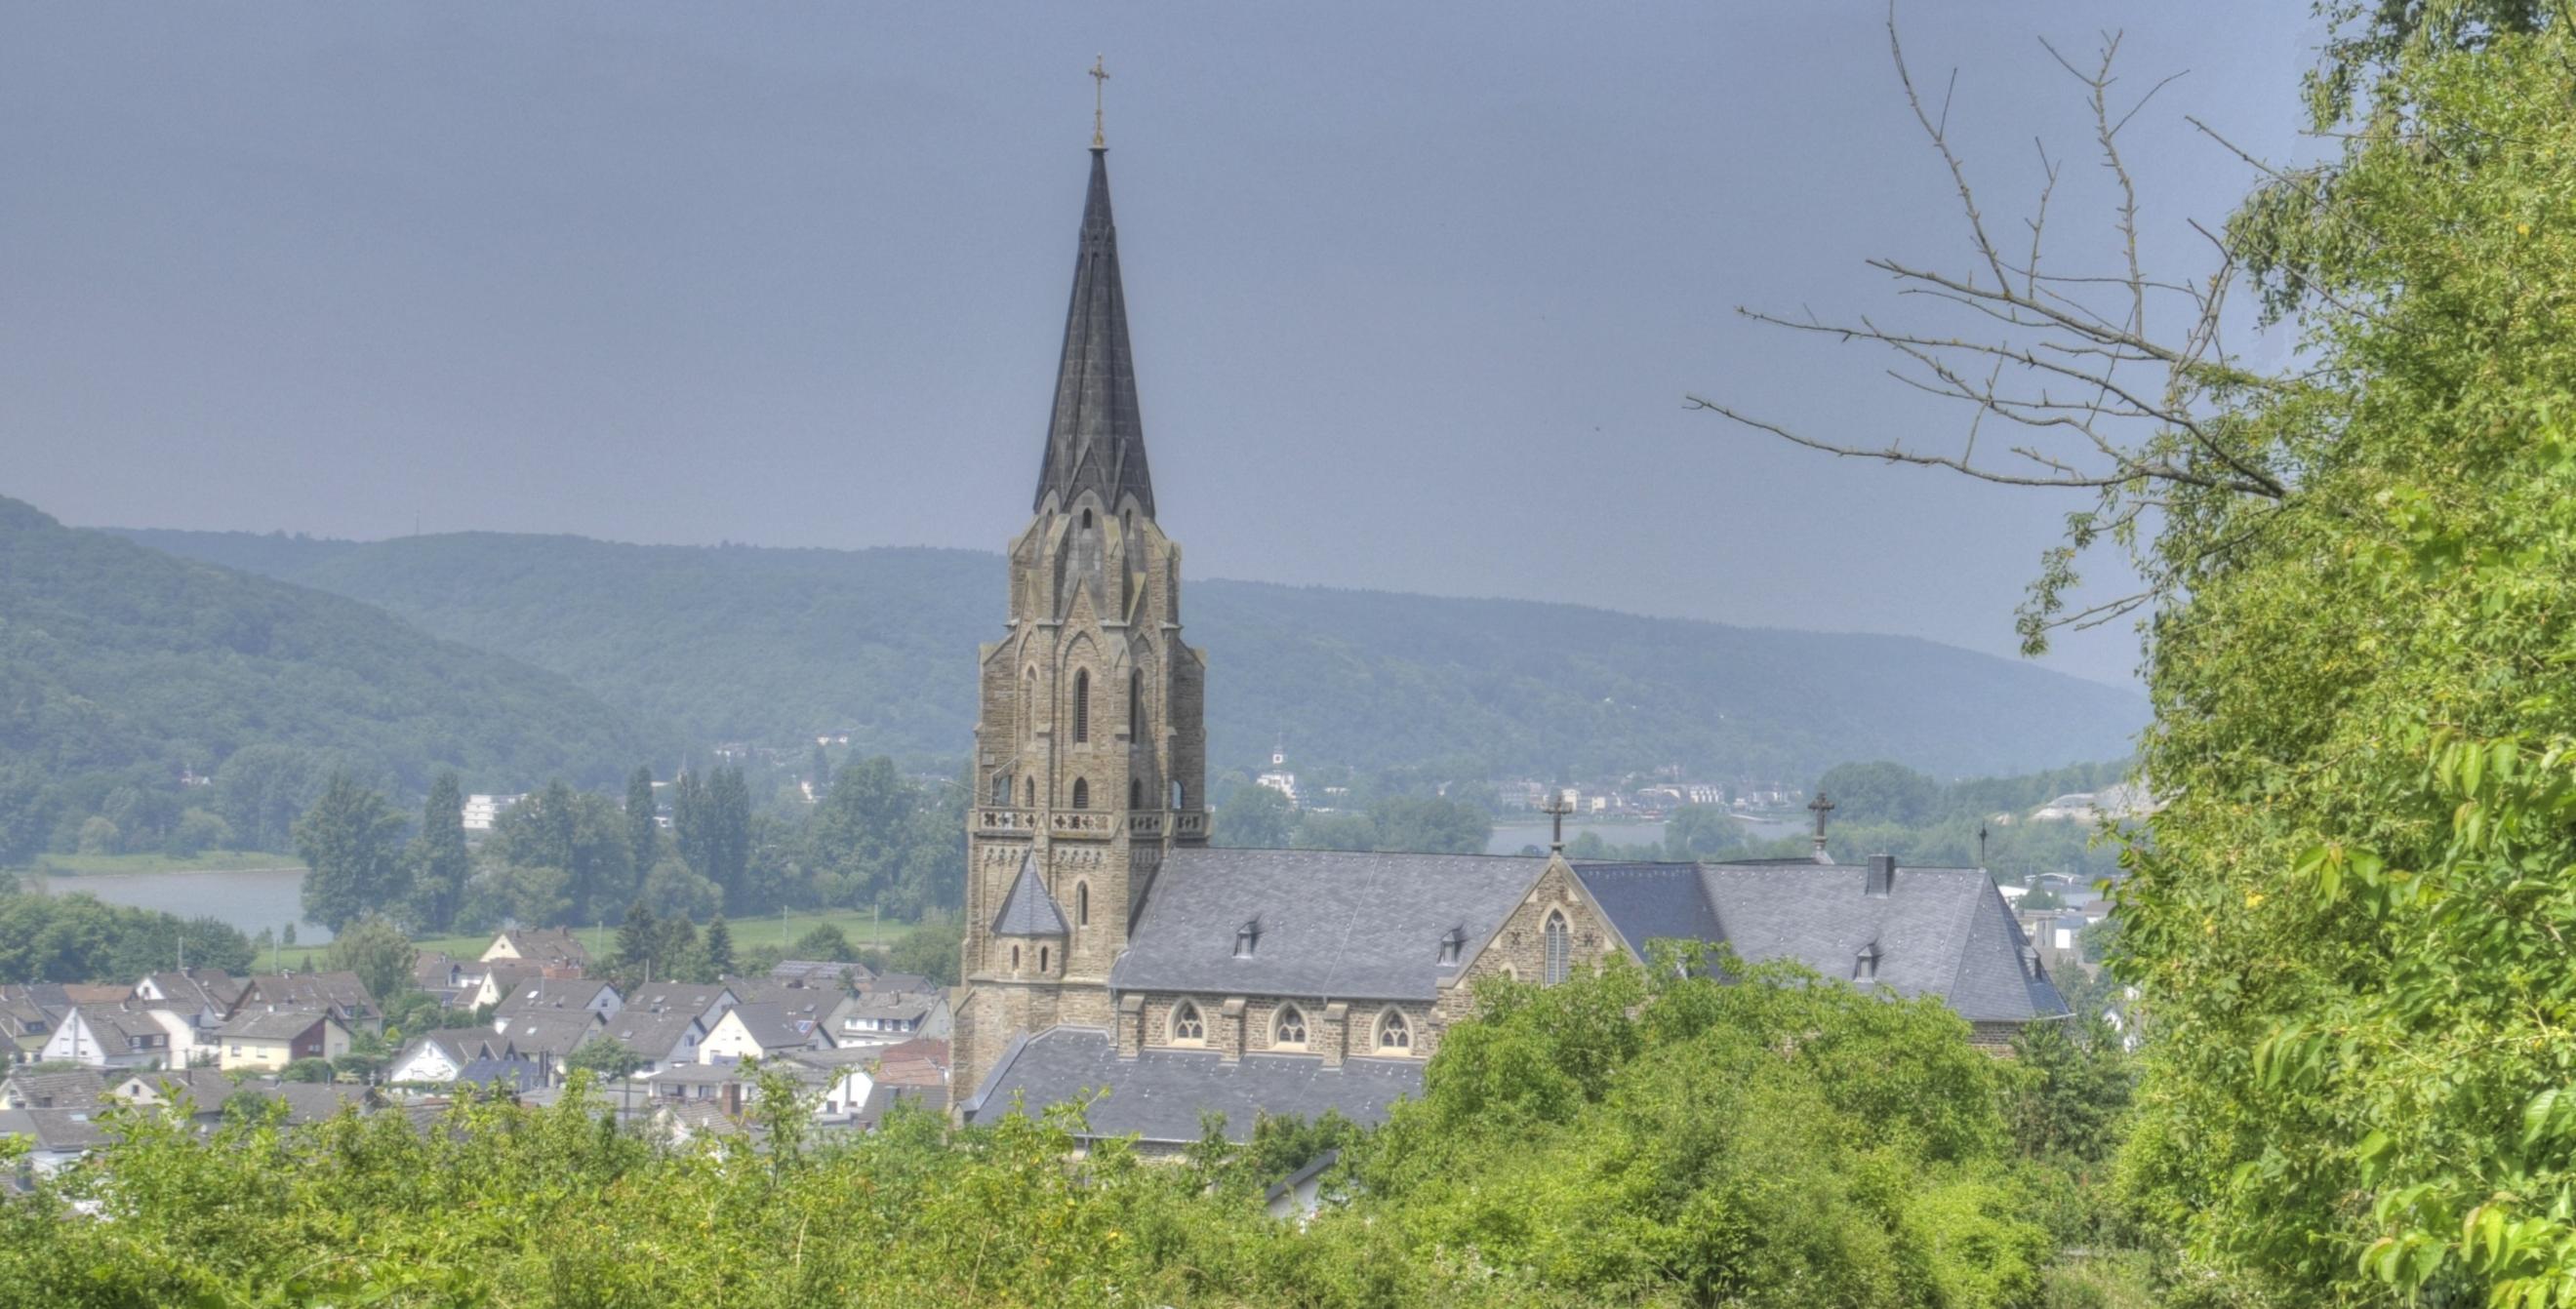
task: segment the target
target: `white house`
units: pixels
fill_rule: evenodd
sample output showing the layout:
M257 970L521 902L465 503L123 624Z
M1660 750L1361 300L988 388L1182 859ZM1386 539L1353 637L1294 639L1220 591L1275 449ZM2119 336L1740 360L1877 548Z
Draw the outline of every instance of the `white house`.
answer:
M750 1058L773 1058L793 1051L824 1048L829 1043L818 1020L790 1013L784 1006L774 1003L737 1005L725 1014L701 1042L698 1056L701 1063L728 1063Z
M172 1051L170 1031L147 1012L130 1010L118 1005L86 1004L72 1007L49 1036L40 1054L41 1061L74 1063L89 1067L122 1069L171 1067Z

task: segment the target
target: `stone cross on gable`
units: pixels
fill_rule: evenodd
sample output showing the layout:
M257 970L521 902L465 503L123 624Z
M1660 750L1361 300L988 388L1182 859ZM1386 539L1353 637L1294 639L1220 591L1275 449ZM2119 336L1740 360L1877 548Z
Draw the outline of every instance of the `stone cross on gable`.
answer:
M1826 830L1828 814L1836 807L1821 788L1807 807L1814 815L1813 856L1818 863L1828 862Z
M1551 852L1561 854L1564 848L1563 827L1564 818L1573 812L1573 804L1561 792L1541 807L1541 811L1552 817L1552 835Z

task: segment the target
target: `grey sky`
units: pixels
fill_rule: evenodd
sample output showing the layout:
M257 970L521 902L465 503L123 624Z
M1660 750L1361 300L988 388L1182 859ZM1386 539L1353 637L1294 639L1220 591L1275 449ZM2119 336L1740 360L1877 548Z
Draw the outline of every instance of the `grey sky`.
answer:
M1570 600L1752 624L1900 632L2008 652L2011 607L2070 502L1801 452L1684 410L1694 390L1854 439L1950 432L1960 420L1882 378L1879 358L1741 322L1734 305L1885 312L1895 303L1868 255L1957 262L1958 210L1901 102L1875 4L735 6L729 5L53 6L8 0L0 26L0 489L74 522L392 536L412 529L558 531L637 541L997 547L1021 524L1039 458L1086 162L1093 54L1107 52L1112 180L1158 501L1194 575ZM1960 77L1952 118L1999 222L2014 224L2036 182L2032 135L2070 159L2059 212L2098 216L2102 194L2073 87L2035 42L2090 52L2101 28L2122 28L2131 87L2186 69L2130 130L2153 256L2198 267L2184 217L2221 218L2248 173L2181 122L2192 113L2262 152L2287 152L2316 31L2303 3L1915 4L1901 15L1918 78ZM2118 680L2134 645L2124 630L2066 644L2056 666Z

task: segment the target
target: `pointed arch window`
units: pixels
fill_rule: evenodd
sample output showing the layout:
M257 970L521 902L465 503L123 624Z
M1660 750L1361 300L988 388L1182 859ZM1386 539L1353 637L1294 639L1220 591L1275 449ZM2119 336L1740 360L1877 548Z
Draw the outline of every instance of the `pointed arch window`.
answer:
M1077 882L1075 890L1075 926L1088 926L1089 914L1089 895L1087 882Z
M1049 972L1051 960L1051 947L1041 945L1038 951L1038 970L1042 975Z
M1144 805L1144 789L1141 779L1131 779L1129 791L1128 808L1133 809L1142 809Z
M1035 778L1032 776L1024 780L1024 806L1029 807L1034 807L1036 803L1035 786Z
M1176 811L1185 808L1184 802L1185 796L1183 784L1175 779L1170 785L1170 808Z
M998 772L993 776L990 791L990 803L995 806L1008 806L1012 797L1011 775L1006 772Z
M1131 671L1128 699L1129 715L1129 733L1131 741L1142 741L1145 735L1144 718L1144 685L1140 671Z
M1089 738L1089 717L1090 684L1087 669L1076 673L1073 690L1073 740L1077 743L1086 743Z
M1172 1041L1177 1044L1203 1044L1205 1040L1205 1024L1199 1008L1191 1001L1183 1000L1174 1009L1170 1020Z
M1544 928L1545 983L1550 986L1566 981L1570 964L1570 934L1568 922L1562 912L1551 912Z
M1071 808L1078 810L1087 809L1089 805L1089 791L1087 780L1078 778L1073 783L1071 793Z
M1377 1026L1375 1045L1380 1053L1401 1055L1410 1053L1413 1043L1410 1022L1400 1010L1389 1009L1380 1015Z
M1301 1009L1293 1004L1283 1004L1276 1012L1273 1022L1272 1046L1302 1048L1308 1043L1307 1023Z
M1015 974L1020 970L1022 959L1022 947L1015 943L1011 948L1011 969Z

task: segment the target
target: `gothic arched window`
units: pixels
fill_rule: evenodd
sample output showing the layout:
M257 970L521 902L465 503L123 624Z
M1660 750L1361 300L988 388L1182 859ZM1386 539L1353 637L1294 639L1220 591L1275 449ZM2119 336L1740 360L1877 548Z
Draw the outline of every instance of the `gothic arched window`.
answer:
M1273 1046L1290 1047L1304 1047L1307 1043L1308 1037L1306 1021L1300 1009L1295 1004L1285 1004L1280 1007L1274 1016L1272 1042Z
M1409 1053L1412 1047L1412 1035L1409 1022L1401 1011L1389 1008L1379 1017L1375 1045L1380 1052L1399 1054Z
M1089 804L1089 788L1085 779L1075 779L1071 792L1071 807L1078 810L1087 809Z
M1077 743L1087 742L1089 738L1089 693L1090 685L1087 670L1077 672L1073 688L1073 740Z
M995 806L1006 806L1010 803L1012 794L1011 777L1007 772L998 772L993 776L990 791L990 803Z
M1014 944L1011 948L1011 967L1014 974L1020 969L1022 957L1022 949L1020 945Z
M1131 779L1128 805L1130 809L1142 809L1144 805L1144 791L1141 779Z
M1184 808L1184 800L1185 794L1183 784L1175 779L1170 786L1170 807L1176 811Z
M1172 1040L1176 1043L1205 1043L1205 1025L1200 1011L1194 1002L1184 1000L1174 1008L1170 1022Z
M1551 986L1563 982L1568 975L1570 960L1569 928L1565 916L1559 911L1549 916L1544 929L1545 983Z
M1131 741L1142 741L1145 735L1144 720L1144 689L1141 671L1131 671L1128 701L1129 713L1129 730Z
M1036 802L1035 789L1035 778L1032 776L1024 780L1024 805L1028 807L1034 807Z
M1050 969L1051 953L1050 947L1041 946L1038 951L1038 970L1042 975L1047 973Z
M1087 926L1089 915L1089 895L1087 882L1078 882L1075 891L1075 926Z

